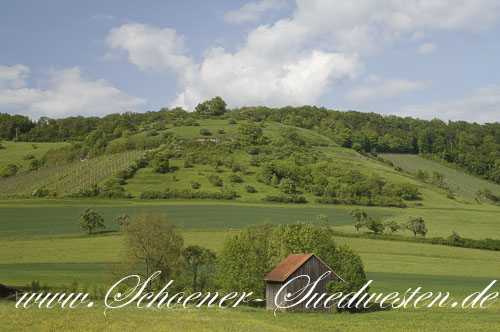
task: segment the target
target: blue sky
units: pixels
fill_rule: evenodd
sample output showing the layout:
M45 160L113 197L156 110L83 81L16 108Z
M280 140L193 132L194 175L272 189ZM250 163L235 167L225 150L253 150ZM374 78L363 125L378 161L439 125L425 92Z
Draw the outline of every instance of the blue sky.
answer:
M424 1L368 0L337 1L329 0L185 1L22 1L0 0L0 112L24 114L34 119L44 116L56 118L73 115L103 115L116 112L156 110L160 108L180 106L190 111L200 102L220 94L231 107L262 105L274 107L309 104L335 109L406 115L427 119L435 118L483 122L500 122L500 1L469 0L465 1L446 0Z

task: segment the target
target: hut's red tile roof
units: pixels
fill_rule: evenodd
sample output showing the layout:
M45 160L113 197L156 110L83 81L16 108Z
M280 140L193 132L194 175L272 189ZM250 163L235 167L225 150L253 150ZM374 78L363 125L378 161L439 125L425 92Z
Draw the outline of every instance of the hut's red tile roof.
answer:
M308 259L315 254L291 254L286 258L279 264L270 272L266 276L263 280L268 281L273 281L280 282L285 281L288 276L289 276L296 270L305 263Z

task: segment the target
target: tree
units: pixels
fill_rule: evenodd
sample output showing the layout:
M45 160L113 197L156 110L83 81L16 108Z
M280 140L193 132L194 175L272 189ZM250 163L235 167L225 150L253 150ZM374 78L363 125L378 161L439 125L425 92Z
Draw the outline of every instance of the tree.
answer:
M384 229L384 226L380 218L374 217L368 217L365 222L364 226L370 230L372 230L375 234L382 233Z
M94 230L101 228L105 228L104 221L103 217L97 212L89 208L87 208L81 213L80 217L77 221L77 225L85 231L90 235Z
M164 151L160 151L155 155L151 162L151 165L153 172L158 173L164 174L168 172L170 169L169 163L169 159L167 153Z
M227 112L227 105L225 101L221 97L217 96L208 101L208 100L202 103L198 104L195 108L195 113L200 116L204 118L208 118L213 116L217 117L223 115Z
M282 179L279 184L279 187L283 193L288 194L297 194L296 186L294 181L290 179Z
M431 183L440 186L438 187L443 187L444 185L444 174L441 173L437 171L434 171L431 178Z
M241 291L253 291L256 296L265 296L265 285L262 279L272 268L271 261L270 243L272 239L273 226L268 222L261 225L249 225L242 229L238 234L231 238L227 238L219 255L217 272L218 276L218 280L222 289L228 292Z
M158 214L142 213L142 214L131 217L129 224L123 227L126 259L124 263L129 265L132 269L134 273L146 278L156 271L161 271L161 274L148 287L148 291L156 285L160 285L167 280L174 279L179 275L181 266L181 252L183 244L183 238L173 224L169 223L163 214Z
M193 292L202 292L210 281L215 272L215 268L216 256L215 252L209 249L200 247L199 245L192 245L182 249L182 256L191 281L192 289Z
M415 237L420 234L423 238L427 233L427 229L424 220L420 217L414 218L410 216L406 224L405 225L405 229L409 230L409 231L413 232L414 236Z
M355 229L356 229L358 233L359 231L365 224L365 222L368 217L368 216L364 210L358 208L354 208L350 213L350 215L354 217L356 220L354 224Z
M124 226L125 226L129 224L130 218L128 215L129 214L117 214L115 217L115 221L119 226L121 230Z
M384 223L384 226L389 229L389 230L391 234L396 232L401 229L401 225L399 225L396 221L392 220Z
M343 277L346 282L343 287L349 292L356 291L358 287L366 282L366 278L361 260L358 255L351 250L343 247L337 247L334 241L333 233L322 227L317 227L310 223L303 222L292 225L274 227L271 223L267 222L259 226L247 226L240 233L226 241L219 257L218 272L222 288L228 291L251 290L258 296L265 296L265 285L262 278L279 263L290 254L314 253L326 264Z

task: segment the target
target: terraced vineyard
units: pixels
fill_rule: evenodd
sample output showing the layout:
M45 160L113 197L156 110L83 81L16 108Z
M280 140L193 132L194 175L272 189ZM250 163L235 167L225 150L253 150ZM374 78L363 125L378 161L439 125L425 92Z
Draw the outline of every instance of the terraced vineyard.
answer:
M441 164L416 155L406 154L379 154L379 156L386 160L391 161L396 166L402 167L403 171L408 172L414 175L420 170L426 171L430 174L436 171L441 173L445 176L443 181L446 187L460 195L474 199L478 197L477 194L478 190L489 189L493 194L500 195L500 185L495 184L478 178L456 169L450 168Z
M97 158L49 167L0 180L0 196L8 196L31 195L36 189L45 189L63 196L78 192L79 190L87 188L95 183L99 183L110 177L118 171L126 167L139 157L142 152L138 151L131 151L122 153L102 156Z

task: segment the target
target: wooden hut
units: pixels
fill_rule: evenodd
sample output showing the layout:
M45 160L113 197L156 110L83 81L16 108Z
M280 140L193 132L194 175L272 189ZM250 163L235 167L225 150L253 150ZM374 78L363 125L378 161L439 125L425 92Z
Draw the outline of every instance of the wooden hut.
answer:
M289 280L302 275L309 275L312 284L315 281L327 271L331 272L328 277L320 281L314 291L314 293L327 293L326 285L331 281L338 282L345 281L314 254L294 254L290 255L279 264L262 279L266 281L266 309L274 310L277 308L275 300L276 295L282 286L284 286ZM279 304L284 298L285 294L289 293L293 294L307 285L307 278L298 278L291 283L280 293ZM315 308L306 308L304 304L308 301L303 302L289 309L279 309L283 311L290 310L302 310L331 311L323 307Z
M0 299L11 300L17 300L17 293L21 293L22 291L19 289L1 284L0 285Z

